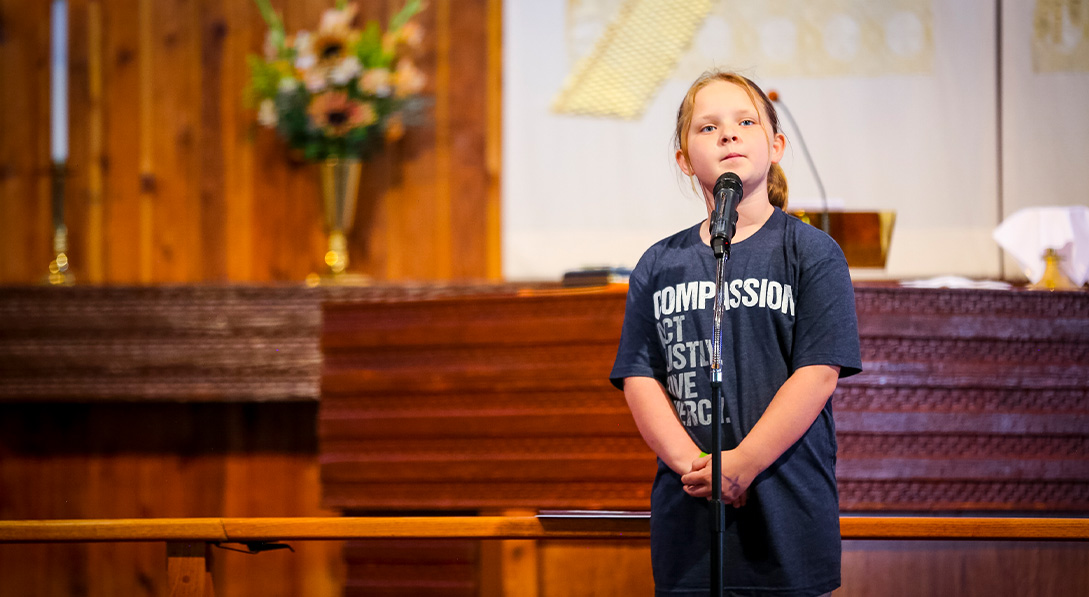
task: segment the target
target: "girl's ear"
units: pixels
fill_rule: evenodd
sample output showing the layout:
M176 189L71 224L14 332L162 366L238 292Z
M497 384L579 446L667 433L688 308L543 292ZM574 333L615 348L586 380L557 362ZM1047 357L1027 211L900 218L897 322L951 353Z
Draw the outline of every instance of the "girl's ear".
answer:
M772 139L771 156L771 163L778 164L784 155L786 142L785 135L781 133L776 133Z
M690 163L681 150L677 150L675 154L675 159L681 171L687 176L691 177L694 173Z

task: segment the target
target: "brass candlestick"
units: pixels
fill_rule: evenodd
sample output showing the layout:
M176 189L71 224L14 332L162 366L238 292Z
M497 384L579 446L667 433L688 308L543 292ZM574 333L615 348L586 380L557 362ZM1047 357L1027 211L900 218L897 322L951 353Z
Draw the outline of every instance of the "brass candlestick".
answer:
M66 162L53 162L51 169L52 210L54 231L53 246L55 257L48 266L49 273L46 279L51 285L70 285L74 283L74 278L69 270L67 234L67 228L64 222L64 201L66 170Z
M1050 291L1061 290L1075 290L1078 288L1061 269L1060 264L1061 258L1054 248L1047 248L1043 256L1045 261L1045 270L1040 280L1034 284L1030 285L1028 289L1037 290L1046 290Z

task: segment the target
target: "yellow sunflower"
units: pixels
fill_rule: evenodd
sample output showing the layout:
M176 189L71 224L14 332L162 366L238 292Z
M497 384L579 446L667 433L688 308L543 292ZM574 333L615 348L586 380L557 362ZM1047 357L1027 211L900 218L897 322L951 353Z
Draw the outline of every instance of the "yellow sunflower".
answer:
M313 96L308 107L308 113L312 121L327 134L334 137L344 136L352 129L371 125L376 121L377 115L373 107L369 102L361 102L352 100L345 91L330 91Z
M319 66L327 66L337 63L348 55L349 48L356 33L351 28L356 16L357 8L353 3L340 10L334 9L327 10L323 15L318 30L314 33L311 41L312 49Z

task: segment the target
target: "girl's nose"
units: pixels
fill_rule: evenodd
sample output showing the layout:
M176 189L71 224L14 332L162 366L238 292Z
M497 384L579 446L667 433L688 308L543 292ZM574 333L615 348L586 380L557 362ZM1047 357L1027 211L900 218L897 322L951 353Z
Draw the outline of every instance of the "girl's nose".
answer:
M723 128L721 131L722 136L721 139L723 142L732 141L737 141L737 136L735 132L729 129Z

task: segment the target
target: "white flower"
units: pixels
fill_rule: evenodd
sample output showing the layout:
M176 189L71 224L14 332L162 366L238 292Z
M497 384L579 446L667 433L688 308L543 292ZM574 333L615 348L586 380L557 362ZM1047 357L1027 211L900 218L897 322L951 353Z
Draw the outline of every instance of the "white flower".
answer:
M270 127L275 127L278 120L277 114L275 108L274 100L266 98L260 102L257 118L258 122L263 126Z
M421 72L409 58L403 58L397 62L393 84L397 97L405 97L419 93L422 91L426 83L426 78L422 71Z
M319 29L323 30L344 29L350 29L357 12L357 7L354 3L346 6L343 10L333 9L328 9L323 12L320 22Z
M324 90L327 86L327 79L325 69L314 69L304 74L304 82L307 90L313 93L318 93Z
M296 36L294 46L297 52L295 63L295 68L302 71L306 71L314 67L317 63L317 58L313 52L313 47L310 33L304 30L299 32Z
M348 56L336 64L329 73L329 77L332 82L337 85L344 85L350 82L354 78L359 75L362 70L362 65L356 56Z
M360 79L359 84L360 91L364 93L380 97L387 97L392 93L391 78L389 70L384 68L376 68L367 70Z

